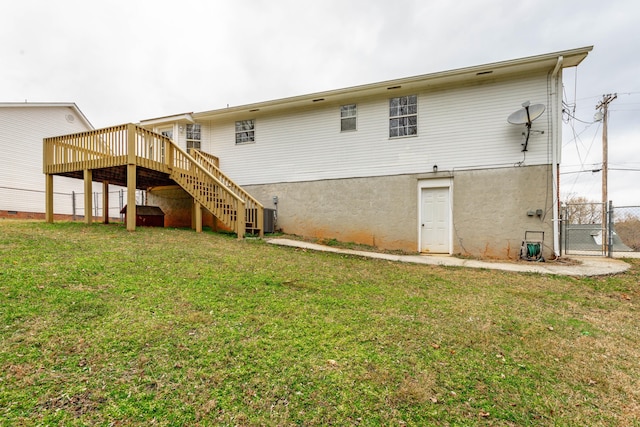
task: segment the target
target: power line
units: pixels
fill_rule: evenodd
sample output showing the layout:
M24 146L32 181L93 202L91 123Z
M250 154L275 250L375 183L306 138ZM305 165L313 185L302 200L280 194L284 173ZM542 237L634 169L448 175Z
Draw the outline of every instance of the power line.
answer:
M597 173L602 171L602 167L597 169L589 169L573 171L561 172L560 175L566 175L584 173ZM640 172L640 168L608 168L609 171L623 171Z
M602 169L594 169L592 170L581 170L577 171L561 172L560 175L565 175L574 174L585 173L589 172L590 173L596 173L602 171Z
M566 109L562 111L571 118L579 122L590 125L591 125L597 122L596 121L592 121L590 122L579 119L567 110ZM568 107L570 106L566 105L564 105Z

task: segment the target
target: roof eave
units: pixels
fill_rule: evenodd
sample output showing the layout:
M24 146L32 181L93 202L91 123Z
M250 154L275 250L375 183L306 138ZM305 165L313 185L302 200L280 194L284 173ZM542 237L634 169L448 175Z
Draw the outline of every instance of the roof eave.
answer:
M193 113L185 113L155 118L143 120L139 123L142 127L154 126L172 123L195 123L193 116L192 118Z
M334 103L351 99L358 99L392 92L402 88L403 92L412 89L443 86L449 84L462 84L479 80L543 69L553 69L558 63L558 58L562 57L562 69L579 65L593 48L593 45L585 47L481 65L409 77L321 92L226 108L195 113L190 114L194 120L218 119L227 116L235 116L242 113L253 113L305 107L321 103Z

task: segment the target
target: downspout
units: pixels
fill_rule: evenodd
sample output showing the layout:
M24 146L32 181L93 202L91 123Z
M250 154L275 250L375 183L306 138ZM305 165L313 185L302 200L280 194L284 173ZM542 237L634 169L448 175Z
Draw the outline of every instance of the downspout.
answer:
M559 56L552 74L553 83L552 87L553 95L550 102L555 103L556 109L551 117L552 123L552 167L553 199L552 219L553 229L553 250L556 258L560 256L559 211L559 205L558 182L559 178L558 171L558 163L560 155L559 148L561 145L561 137L562 133L559 126L558 114L561 114L561 97L559 102L558 97L561 92L558 87L560 82L558 74L562 68L563 62L563 56Z

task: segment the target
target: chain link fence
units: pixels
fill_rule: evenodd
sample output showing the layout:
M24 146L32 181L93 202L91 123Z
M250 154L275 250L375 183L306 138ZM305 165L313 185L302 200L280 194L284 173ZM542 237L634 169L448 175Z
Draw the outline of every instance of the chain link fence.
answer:
M7 198L1 208L10 213L28 212L38 214L44 214L45 191L4 186L0 186L0 190L3 190L2 195ZM68 215L74 220L80 220L85 217L84 192L55 192L54 194L54 214ZM109 207L108 218L117 219L123 220L124 215L120 213L127 201L127 189L121 189L109 192ZM95 217L103 217L103 192L92 192L91 198L92 202L92 210L91 214ZM146 194L145 190L136 190L136 205L145 205ZM19 199L21 204L14 201ZM13 204L8 201L14 200Z
M561 230L562 236L563 252L568 255L622 256L636 252L640 252L640 206L632 206L616 207L612 204L594 203L571 203L563 205L561 218L562 224Z
M124 214L120 214L126 203L127 195L127 191L123 189L113 192L109 192L109 197L108 218L119 218L122 222L124 219ZM72 214L72 219L75 220L79 217L83 218L85 216L84 201L84 193L80 192L71 192ZM92 213L94 217L102 217L104 209L103 202L103 192L92 192ZM143 190L136 190L136 205L144 205L146 194Z
M614 207L612 218L614 237L614 251L616 251L615 242L616 236L631 251L636 252L640 252L640 206L622 206L618 207Z

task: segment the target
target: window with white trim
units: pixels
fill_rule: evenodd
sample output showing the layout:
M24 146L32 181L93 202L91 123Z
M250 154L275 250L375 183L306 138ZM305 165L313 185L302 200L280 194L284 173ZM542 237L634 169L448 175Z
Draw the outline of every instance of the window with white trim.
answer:
M417 135L417 95L411 95L399 97L389 99L389 137L393 138Z
M164 130L160 130L160 134L170 139L173 139L173 128L168 128Z
M197 149L201 149L201 124L186 124L186 145L187 149L192 148Z
M341 123L341 132L350 131L355 131L357 128L357 104L351 104L349 105L344 105L340 107Z
M254 118L249 120L235 121L235 138L236 144L242 144L255 142L255 122Z

